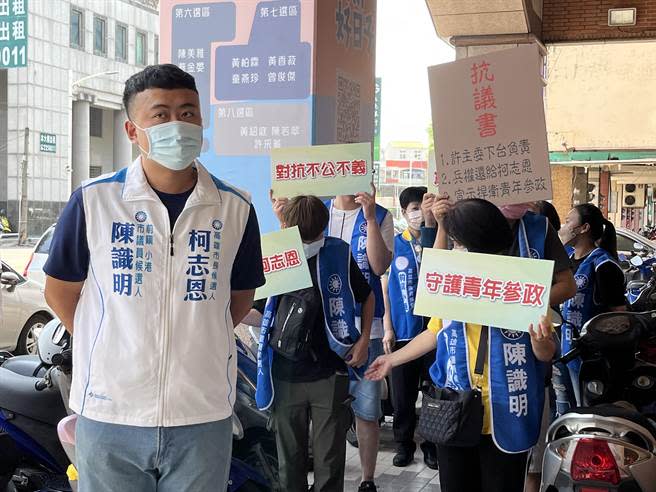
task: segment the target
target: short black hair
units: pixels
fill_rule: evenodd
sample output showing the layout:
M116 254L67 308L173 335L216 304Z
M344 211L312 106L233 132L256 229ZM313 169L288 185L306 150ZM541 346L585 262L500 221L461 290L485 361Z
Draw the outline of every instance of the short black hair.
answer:
M291 227L298 226L301 238L305 242L315 241L321 235L328 225L330 217L328 209L320 199L315 196L297 196L291 199L284 207L282 213L283 221L287 227Z
M445 217L444 226L448 234L456 241L465 247L471 252L494 254L503 253L510 249L514 239L512 231L506 219L497 206L488 201L480 199L465 199L455 203Z
M126 81L123 96L123 104L129 119L130 115L129 107L134 97L139 93L143 92L148 89L154 88L171 90L176 89L188 89L198 93L193 76L182 70L178 66L171 64L161 64L157 65L152 65L133 75Z
M427 187L423 186L415 186L406 188L402 191L399 197L399 202L402 209L404 210L408 207L410 203L415 202L421 203L423 201L423 197L427 192Z

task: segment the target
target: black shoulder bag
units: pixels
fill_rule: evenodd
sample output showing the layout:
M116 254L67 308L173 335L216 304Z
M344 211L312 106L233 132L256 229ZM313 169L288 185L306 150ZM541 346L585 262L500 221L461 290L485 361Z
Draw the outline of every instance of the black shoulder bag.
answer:
M484 410L480 386L464 392L448 388L439 388L432 385L423 391L422 407L418 425L418 432L425 439L436 444L445 446L472 447L478 445L482 431ZM488 326L483 326L481 331L475 368L475 374L479 376L483 375L487 355L489 330Z

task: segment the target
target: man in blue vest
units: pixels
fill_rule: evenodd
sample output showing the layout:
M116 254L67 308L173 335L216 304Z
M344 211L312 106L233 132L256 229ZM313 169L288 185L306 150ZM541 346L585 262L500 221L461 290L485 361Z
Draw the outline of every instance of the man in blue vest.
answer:
M314 457L314 491L319 492L342 492L344 485L346 433L348 425L349 373L353 381L362 377L367 357L368 336L374 311L374 297L368 284L350 253L349 244L335 238L325 238L323 233L328 223L328 211L320 200L313 196L298 196L288 201L273 203L282 227L298 226L314 286L270 298L265 308L258 354L258 380L256 398L259 408L272 408L273 426L276 432L281 489L292 492L307 492L309 426L312 421L312 445ZM356 308L360 308L362 337L356 326Z
M232 419L237 380L236 351L233 329L250 310L256 288L264 284L259 229L249 195L212 176L199 161L203 130L199 97L193 77L172 64L149 66L126 81L123 100L129 120L125 124L127 136L141 150L138 158L126 168L86 182L74 193L58 221L46 266L46 301L74 336L73 380L69 407L79 415L76 430L77 460L80 492L107 492L137 490L141 492L170 491L202 492L226 490L231 459Z
M372 193L361 192L354 195L341 195L326 203L331 213L326 236L339 238L351 244L352 254L375 295L375 311L371 331L369 350L369 363L384 353L382 341L384 333L383 325L384 305L381 281L381 277L387 270L391 263L394 244L394 227L392 215L375 201L376 191L372 184ZM362 471L362 480L358 492L375 492L374 476L379 444L379 420L382 416L381 405L382 388L380 382L363 380L351 383L351 393L355 398L352 405L356 418L356 425Z

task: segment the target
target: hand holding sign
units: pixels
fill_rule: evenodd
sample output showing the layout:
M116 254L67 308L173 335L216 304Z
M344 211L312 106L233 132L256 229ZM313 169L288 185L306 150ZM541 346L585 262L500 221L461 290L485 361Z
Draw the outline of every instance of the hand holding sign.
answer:
M434 199L431 211L435 219L439 225L442 225L445 217L453 205L453 202L449 199L449 195L443 192Z
M285 206L289 203L289 199L285 197L274 198L272 189L269 194L272 205L273 212L276 217L281 225L282 227L284 224L284 222L282 213Z
M432 212L432 208L435 202L435 194L431 193L425 193L422 199L421 209L423 214L424 222L427 227L436 227L436 221L434 216Z
M371 194L364 192L360 192L355 194L355 202L361 206L362 206L365 218L369 222L376 222L376 203L375 199L376 195L376 190L375 186L371 183Z

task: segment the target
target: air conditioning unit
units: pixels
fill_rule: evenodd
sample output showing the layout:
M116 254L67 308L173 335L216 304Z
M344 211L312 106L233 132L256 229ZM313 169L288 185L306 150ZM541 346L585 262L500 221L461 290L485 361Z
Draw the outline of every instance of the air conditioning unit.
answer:
M644 208L645 202L646 189L644 184L632 184L624 184L623 191L623 207L634 208Z

